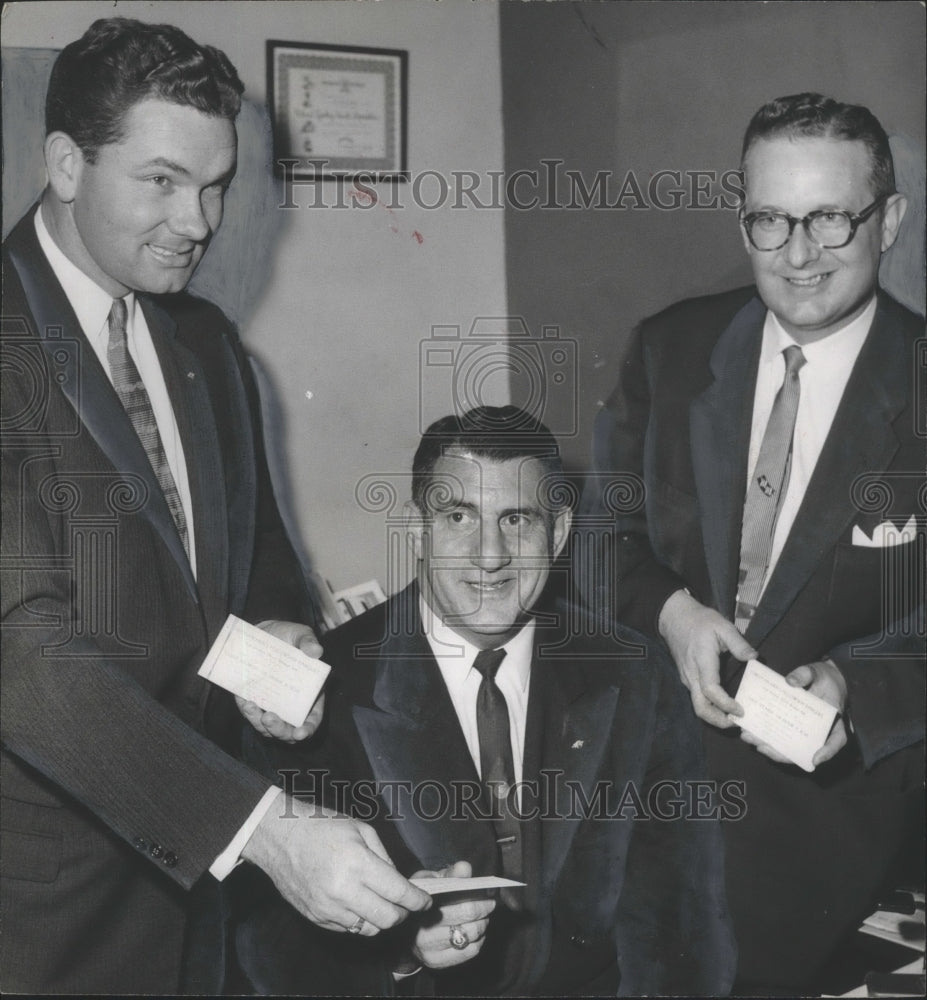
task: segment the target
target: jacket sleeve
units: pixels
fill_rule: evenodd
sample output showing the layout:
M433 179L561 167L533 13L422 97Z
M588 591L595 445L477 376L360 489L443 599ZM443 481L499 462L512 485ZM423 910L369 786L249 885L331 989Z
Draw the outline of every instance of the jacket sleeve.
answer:
M865 765L869 769L881 759L895 752L924 740L925 720L924 684L927 667L924 640L924 606L914 608L883 632L842 644L827 654L840 669L848 685L847 713Z
M59 571L20 572L18 585L3 585L1 738L5 750L36 771L54 788L54 800L77 800L127 842L148 855L154 845L162 845L150 859L188 889L230 841L270 784L236 762L159 701L158 693L144 685L90 637L73 637L72 581ZM7 505L9 469L4 465L4 555L13 549L8 536L18 523ZM48 652L67 641L68 655L58 658ZM5 784L5 794L15 794L10 783ZM27 801L35 790L31 783Z
M320 619L313 604L302 569L280 512L269 467L261 403L251 363L244 354L240 341L235 337L232 341L241 373L250 410L255 444L255 458L257 477L257 497L255 547L244 616L256 623L270 618L309 623L319 632Z
M646 451L651 412L650 378L644 345L646 329L636 329L619 369L618 384L596 418L593 433L591 471L584 490L574 533L574 570L585 601L601 615L609 616L644 633L656 634L659 613L668 597L686 583L657 557L651 543L647 497Z
M692 713L687 696L668 657L651 646L650 673L657 690L650 723L652 742L640 799L645 810L634 821L616 919L616 943L621 976L619 995L728 995L736 967L736 949L724 892L724 861L719 817L736 818L736 794L728 804L708 779L698 722Z

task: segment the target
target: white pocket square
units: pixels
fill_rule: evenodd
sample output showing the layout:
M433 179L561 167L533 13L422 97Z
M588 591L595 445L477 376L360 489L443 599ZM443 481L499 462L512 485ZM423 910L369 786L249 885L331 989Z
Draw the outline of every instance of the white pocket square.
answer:
M914 541L917 529L915 516L911 515L906 524L900 529L891 521L885 521L875 526L871 538L857 525L853 526L852 537L852 545L857 546L875 548L886 548Z

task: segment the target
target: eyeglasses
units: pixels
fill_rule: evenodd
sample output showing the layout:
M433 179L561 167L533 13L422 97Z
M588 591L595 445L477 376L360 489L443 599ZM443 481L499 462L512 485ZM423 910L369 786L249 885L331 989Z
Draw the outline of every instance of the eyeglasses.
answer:
M843 211L823 210L812 212L800 219L782 212L756 212L741 216L741 222L753 247L760 251L773 251L779 249L789 242L795 225L801 223L808 238L822 249L836 249L851 243L859 226L869 218L890 196L884 195L858 214Z

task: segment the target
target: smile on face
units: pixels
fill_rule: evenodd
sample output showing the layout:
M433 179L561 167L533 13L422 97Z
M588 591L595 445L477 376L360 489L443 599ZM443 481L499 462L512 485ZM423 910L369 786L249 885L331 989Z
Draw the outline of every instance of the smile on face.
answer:
M153 97L134 104L126 115L123 139L100 147L95 162L90 164L67 134L53 132L45 142L50 182L56 196L50 227L65 255L115 298L131 290L158 293L179 292L187 285L222 219L225 193L236 169L237 138L233 122Z
M491 648L508 640L520 629L545 586L553 560L566 542L570 521L569 510L552 511L543 504L545 466L536 458L512 458L502 462L452 451L438 459L433 472L430 511L411 528L418 563L418 581L426 601L448 626L479 648Z
M906 206L903 196L895 194L859 227L849 245L825 250L811 240L800 223L795 225L787 244L775 251L756 251L742 229L742 237L753 266L755 279L761 298L799 345L814 342L842 328L862 313L876 290L881 253L893 244ZM755 141L745 157L745 213L776 210L799 219L814 211L835 210L858 214L875 199L870 182L871 165L869 152L863 142L837 139L777 137Z

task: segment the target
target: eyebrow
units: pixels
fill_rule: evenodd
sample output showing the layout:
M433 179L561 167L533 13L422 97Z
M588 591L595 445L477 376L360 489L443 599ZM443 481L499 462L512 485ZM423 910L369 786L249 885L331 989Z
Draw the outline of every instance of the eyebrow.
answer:
M191 176L190 171L182 165L165 157L156 157L142 164L141 169L144 170L156 167L168 170L183 177L187 178ZM234 177L237 170L237 161L230 169L211 182L213 184L219 184L230 182Z
M779 214L790 215L787 209L774 205L765 205L745 214ZM837 203L827 203L819 207L811 210L810 212L849 211Z
M531 516L537 518L542 518L542 513L539 508L528 506L530 507L518 507L506 509L500 513L499 517L503 518L514 514Z
M185 176L189 176L190 172L187 168L176 162L163 157L156 157L142 164L143 169L154 167L159 167L167 169L175 173Z
M475 504L462 500L460 501L452 501L445 505L436 505L436 510L441 513L448 513L463 510L479 516L479 509ZM527 515L537 517L542 517L542 512L536 507L528 506L530 507L513 507L502 510L497 516L500 519L513 515Z

